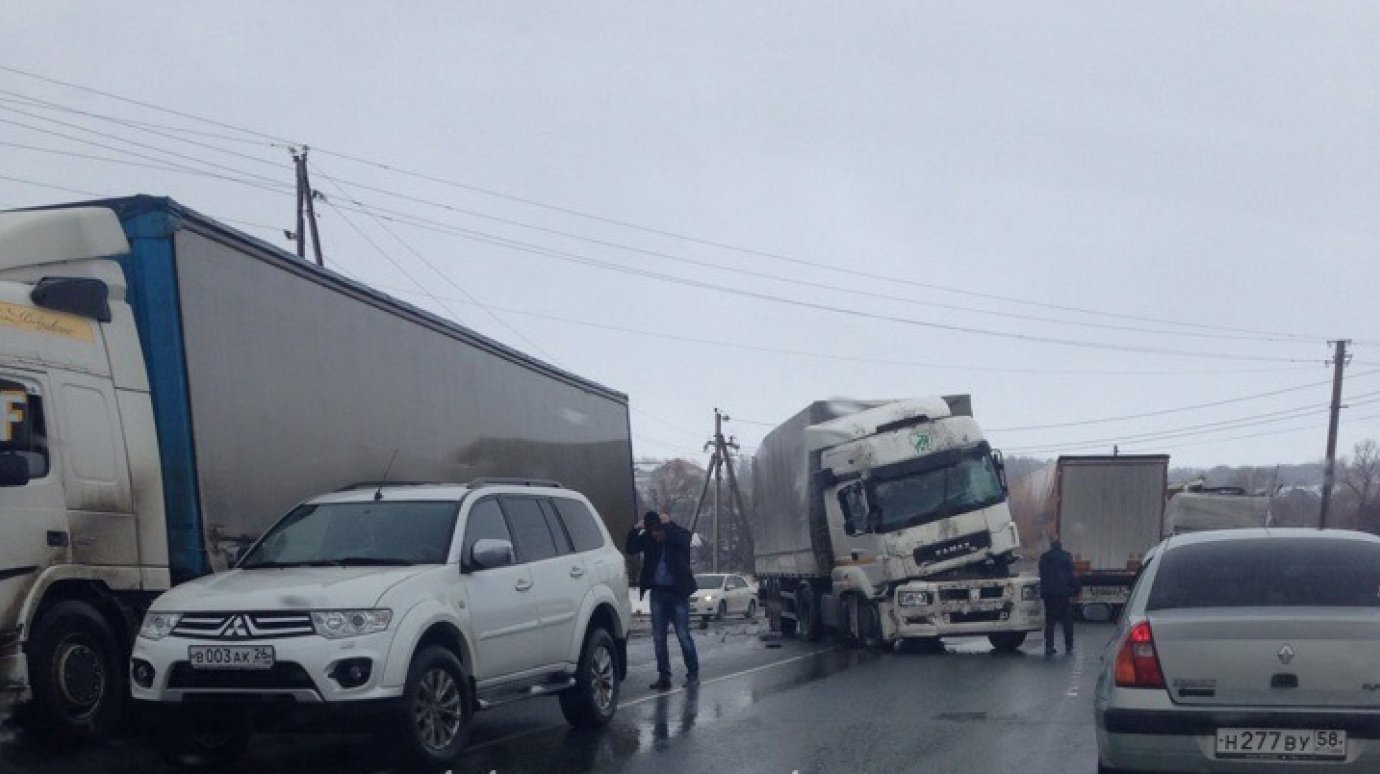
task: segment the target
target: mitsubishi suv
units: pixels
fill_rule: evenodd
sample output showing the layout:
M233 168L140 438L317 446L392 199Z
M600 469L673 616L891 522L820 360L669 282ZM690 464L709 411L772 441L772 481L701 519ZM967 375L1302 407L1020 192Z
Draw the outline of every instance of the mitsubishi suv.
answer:
M626 641L631 618L625 563L588 499L553 482L488 479L461 485L363 486L311 499L284 516L247 551L233 570L179 585L156 600L142 622L130 665L131 690L152 723L152 740L166 758L183 765L220 767L241 754L255 730L353 729L383 732L410 765L441 766L461 753L475 711L532 696L556 696L567 721L579 728L600 728L613 718L626 668Z

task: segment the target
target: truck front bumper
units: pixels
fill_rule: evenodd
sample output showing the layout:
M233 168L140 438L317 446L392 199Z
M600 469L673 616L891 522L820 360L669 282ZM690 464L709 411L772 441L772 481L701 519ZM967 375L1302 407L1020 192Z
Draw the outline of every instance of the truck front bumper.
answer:
M889 617L893 631L888 635L897 638L914 638L960 636L977 636L1003 632L1037 631L1044 625L1043 607L1038 595L1038 580L1031 578L1011 578L937 583L914 581L899 585L893 594ZM901 600L913 601L918 597L927 601L923 604L900 605Z

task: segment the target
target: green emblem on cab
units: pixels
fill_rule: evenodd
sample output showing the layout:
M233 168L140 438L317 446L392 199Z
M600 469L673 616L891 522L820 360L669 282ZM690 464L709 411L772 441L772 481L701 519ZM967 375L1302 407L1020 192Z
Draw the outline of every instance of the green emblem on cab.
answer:
M916 432L911 435L911 441L916 453L924 453L929 451L932 447L932 440L930 434L923 432Z

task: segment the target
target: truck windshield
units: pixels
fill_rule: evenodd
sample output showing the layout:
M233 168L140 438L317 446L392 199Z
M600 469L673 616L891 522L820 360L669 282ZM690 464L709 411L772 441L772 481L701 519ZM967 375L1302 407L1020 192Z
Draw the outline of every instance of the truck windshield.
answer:
M933 469L896 479L874 481L870 495L872 505L878 512L878 531L887 532L928 523L959 514L990 506L1002 501L1005 495L999 476L990 454L979 450L962 457L953 465Z
M459 505L455 502L384 502L310 504L299 507L278 522L237 566L242 569L255 569L312 566L347 566L441 564L446 563Z

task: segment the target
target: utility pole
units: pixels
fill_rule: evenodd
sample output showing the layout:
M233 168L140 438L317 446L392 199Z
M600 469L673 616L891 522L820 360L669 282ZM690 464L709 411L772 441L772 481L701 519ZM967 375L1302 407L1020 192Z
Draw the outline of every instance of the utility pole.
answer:
M712 567L714 572L719 572L720 536L720 525L719 516L722 499L722 479L726 473L732 506L741 520L747 517L733 464L731 453L739 448L736 439L723 437L722 423L731 418L716 408L714 435L704 448L711 453L704 482L689 529L693 535L712 481L715 485L715 518L713 528Z
M317 217L313 206L318 194L311 188L307 165L309 146L303 146L299 152L296 148L290 150L296 172L297 203L295 240L298 257L305 260L305 249L306 229L309 228L317 266L325 266L319 236Z
M1335 347L1333 358L1329 363L1334 366L1334 372L1325 460L1324 477L1320 515L1319 528L1326 528L1335 480L1335 457L1343 381L1343 370L1349 359L1346 349L1351 340L1337 340L1328 342Z

